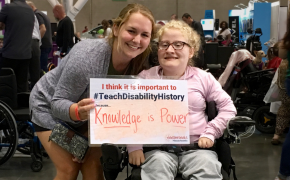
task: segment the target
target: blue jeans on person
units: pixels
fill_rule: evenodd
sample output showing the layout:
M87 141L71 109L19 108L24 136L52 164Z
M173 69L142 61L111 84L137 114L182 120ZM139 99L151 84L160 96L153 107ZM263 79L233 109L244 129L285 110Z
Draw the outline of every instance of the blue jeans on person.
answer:
M290 77L287 77L286 80L286 90L289 97L290 95Z
M285 179L289 177L290 177L290 152L289 154L290 150L290 131L289 131L283 144L283 146L282 150L280 166L279 175L278 175L280 179Z
M48 56L51 51L52 48L42 48L41 46L40 51L41 49L40 62L40 67L43 71L47 72L48 71L47 67L48 63Z

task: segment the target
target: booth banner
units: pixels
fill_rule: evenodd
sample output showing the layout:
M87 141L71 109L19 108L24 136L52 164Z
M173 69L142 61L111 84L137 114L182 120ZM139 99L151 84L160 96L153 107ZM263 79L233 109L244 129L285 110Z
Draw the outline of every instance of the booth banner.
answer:
M229 28L233 30L235 32L231 35L235 35L237 39L238 43L239 41L239 16L230 16L229 19Z
M90 98L95 100L96 108L90 111L89 130L89 142L91 146L98 146L104 143L123 144L189 144L189 123L187 118L188 112L188 98L187 81L183 80L163 80L141 79L117 79L95 78L90 78Z

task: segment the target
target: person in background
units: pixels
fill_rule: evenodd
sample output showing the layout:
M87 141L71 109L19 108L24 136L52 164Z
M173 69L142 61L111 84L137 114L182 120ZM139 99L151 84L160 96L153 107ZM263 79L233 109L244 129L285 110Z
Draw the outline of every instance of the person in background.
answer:
M29 90L31 90L39 79L40 77L40 53L41 37L41 33L37 17L35 15L34 27L33 31L32 36L31 50L32 56L29 62L29 66L30 84Z
M172 14L171 16L171 20L178 20L178 16L176 14Z
M289 99L290 95L290 67L289 63L290 59L290 14L288 11L287 26L287 30L279 46L279 51L278 53L280 58L288 61L288 66L286 72L286 83L285 81L286 87L286 91ZM290 131L287 132L286 138L283 144L281 157L280 164L280 168L276 180L289 180L290 178ZM285 110L289 112L289 107ZM287 118L290 119L289 115Z
M112 20L108 20L108 22L111 28L113 27L113 21Z
M112 31L112 29L111 29L109 24L107 20L102 20L101 24L102 24L104 32L103 33L101 37L105 38L109 36Z
M2 67L12 68L16 76L17 88L17 93L23 92L27 92L28 88L28 71L29 61L32 57L31 53L32 31L33 33L34 23L35 19L33 10L26 4L25 0L15 0L9 4L5 4L2 8L0 12L0 30L5 30L4 42L2 50L2 56L0 60L0 71Z
M231 33L229 29L228 28L228 23L226 21L222 21L220 24L220 26L221 30L219 31L217 35L217 39L221 39L222 40L221 44L224 46L228 46L231 42Z
M50 20L47 15L37 9L33 2L29 1L27 1L27 3L33 10L37 18L39 23L39 27L41 35L40 57L40 68L45 72L47 72L48 58L50 51L51 53L52 47L52 37L51 24Z
M88 30L87 26L85 26L85 29L81 32L84 33L88 31Z
M1 53L3 46L3 42L4 36L2 35L0 35L0 53Z
M66 56L69 52L71 48L72 48L74 44L73 40L74 34L74 28L73 24L71 20L68 16L66 16L64 8L62 5L58 4L53 8L53 14L57 21L59 21L57 29L56 43L57 45L60 49L60 58L62 58Z
M48 141L54 127L59 121L67 123L77 131L82 130L88 136L88 115L91 109L95 109L95 104L93 99L87 98L89 92L90 78L111 75L136 75L144 69L147 65L146 58L150 52L149 42L154 38L154 18L150 10L144 6L139 4L128 4L114 21L112 32L112 36L108 38L94 39L89 39L81 41L74 46L69 54L62 59L62 63L56 68L43 76L34 87L31 93L29 102L32 121L38 137L53 163L56 169L56 173L55 180L74 180L78 178L79 171L81 171L83 180L103 180L103 173L100 161L101 153L100 147L90 147L87 152L84 161L80 162L68 152L52 141Z
M52 38L52 42L56 42L56 40L57 32L54 32Z
M74 42L75 44L79 42L80 41L81 41L80 35L81 37L80 32L76 32L78 33L75 33L74 38Z
M201 45L201 47L199 49L198 55L193 58L193 62L195 67L204 68L205 64L204 59L205 42L204 31L203 33L203 28L200 22L193 20L191 16L187 13L186 13L182 15L182 20L189 25L192 29L196 31L200 37Z
M266 65L264 69L272 69L272 67L276 71L280 65L282 60L279 56L278 51L279 53L279 42L278 42L276 43L275 43L273 47L269 48L267 52L267 56L268 60L266 61Z

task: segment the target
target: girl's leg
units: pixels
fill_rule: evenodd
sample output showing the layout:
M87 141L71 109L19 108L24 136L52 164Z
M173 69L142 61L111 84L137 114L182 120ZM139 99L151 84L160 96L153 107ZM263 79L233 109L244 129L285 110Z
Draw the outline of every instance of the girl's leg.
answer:
M76 180L79 172L80 166L80 164L72 161L72 155L68 152L55 143L51 141L48 142L49 137L51 133L51 131L43 131L41 132L37 132L37 135L42 144L56 168L57 172L56 176L53 180Z
M145 160L144 164L141 166L141 179L144 180L150 180L154 179L163 180L174 180L174 179L177 174L178 162L178 158L175 154L171 153L168 153L164 151L157 150L153 150L146 153L145 154Z
M179 171L184 179L188 179L190 175L190 180L220 180L223 178L221 172L221 164L218 160L218 156L217 156L216 152L209 150L192 150L181 153L181 156L179 156Z

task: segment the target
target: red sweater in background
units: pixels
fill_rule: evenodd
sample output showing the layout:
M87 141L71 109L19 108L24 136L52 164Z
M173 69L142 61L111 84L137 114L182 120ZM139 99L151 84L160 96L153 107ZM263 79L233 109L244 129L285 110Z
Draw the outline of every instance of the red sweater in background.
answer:
M282 60L281 58L277 57L276 57L271 60L269 62L267 66L267 69L275 68L273 69L277 70L278 66L279 67Z

